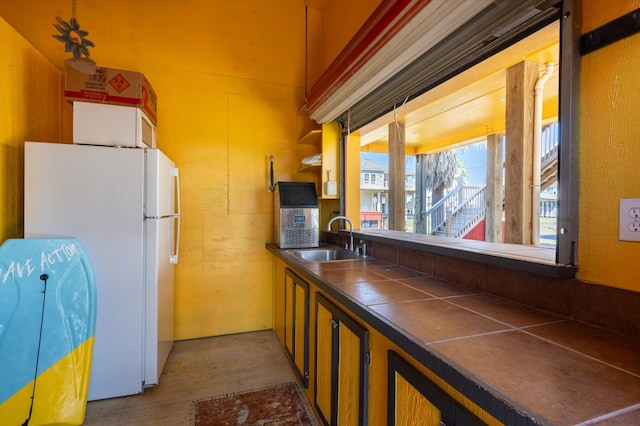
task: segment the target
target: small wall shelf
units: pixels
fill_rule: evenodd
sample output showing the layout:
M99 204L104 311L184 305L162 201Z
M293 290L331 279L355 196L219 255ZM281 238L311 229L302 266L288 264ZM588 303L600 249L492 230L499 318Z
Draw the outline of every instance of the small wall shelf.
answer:
M312 174L299 178L303 180L313 180L316 184L319 199L328 200L339 200L338 190L327 195L325 183L330 177L336 181L334 188L340 186L338 181L340 177L338 156L340 139L339 126L337 122L318 124L309 119L307 114L299 111L297 118L297 126L296 130L298 137L296 145L297 173ZM320 154L320 161L309 164L302 164L302 160Z
M300 139L298 140L298 144L310 145L321 146L322 142L322 129L316 129L310 131L306 134Z
M314 163L316 164L304 165L297 170L297 171L301 173L314 172L319 172L322 166L322 163Z

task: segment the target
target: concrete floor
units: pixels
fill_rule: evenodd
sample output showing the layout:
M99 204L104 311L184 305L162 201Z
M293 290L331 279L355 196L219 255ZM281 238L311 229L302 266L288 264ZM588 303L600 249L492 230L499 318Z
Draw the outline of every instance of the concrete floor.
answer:
M193 401L208 399L216 395L251 390L296 380L293 372L273 331L269 330L248 333L176 342L165 366L158 386L146 389L144 393L132 396L88 402L84 425L116 426L121 425L131 426L138 425L193 425Z

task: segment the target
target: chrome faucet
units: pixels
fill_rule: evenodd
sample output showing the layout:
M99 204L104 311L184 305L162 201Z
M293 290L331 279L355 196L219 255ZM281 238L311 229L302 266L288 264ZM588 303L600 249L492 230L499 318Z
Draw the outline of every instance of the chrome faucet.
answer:
M327 227L327 231L331 232L331 226L334 221L339 220L339 219L344 220L349 223L350 227L349 232L350 236L350 240L349 251L353 251L354 250L353 237L353 225L350 219L349 219L345 216L336 216L329 221Z

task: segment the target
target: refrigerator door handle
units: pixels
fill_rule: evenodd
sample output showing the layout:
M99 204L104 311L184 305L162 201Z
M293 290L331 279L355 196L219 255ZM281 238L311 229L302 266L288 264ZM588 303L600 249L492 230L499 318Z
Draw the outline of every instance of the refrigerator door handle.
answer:
M174 166L171 170L171 177L173 181L172 187L174 192L173 194L175 198L174 199L173 207L174 211L174 215L180 215L181 211L180 203L180 186L179 169Z
M174 212L172 219L176 221L176 224L174 230L174 234L172 238L172 252L170 256L170 264L178 264L178 258L180 242L181 221L180 212L181 214L180 199L180 188L179 169L175 167L171 169L171 177L174 184L172 185L174 198L174 201L172 205Z
M174 236L172 239L172 243L173 249L169 259L171 264L178 264L178 258L180 239L181 217L177 215L170 218L175 221L176 221L176 225L174 229Z

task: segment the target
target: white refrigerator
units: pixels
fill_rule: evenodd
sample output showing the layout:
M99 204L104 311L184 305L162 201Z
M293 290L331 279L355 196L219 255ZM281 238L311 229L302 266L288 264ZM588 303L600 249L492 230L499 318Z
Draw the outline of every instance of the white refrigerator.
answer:
M158 149L128 148L32 142L25 142L24 232L26 238L75 237L82 243L86 250L95 274L97 290L97 319L88 400L95 400L141 393L145 387L157 384L174 339L174 266L177 262L180 236L180 222L179 175L174 163Z

